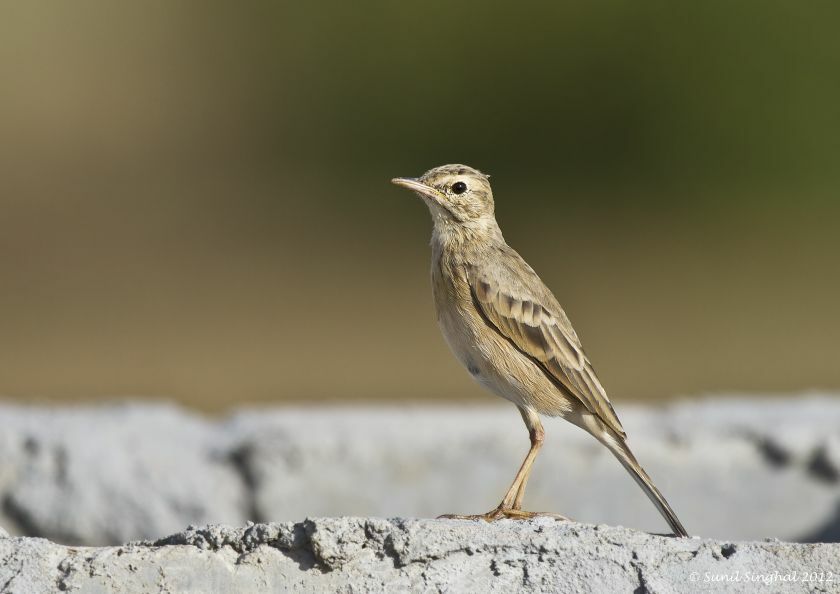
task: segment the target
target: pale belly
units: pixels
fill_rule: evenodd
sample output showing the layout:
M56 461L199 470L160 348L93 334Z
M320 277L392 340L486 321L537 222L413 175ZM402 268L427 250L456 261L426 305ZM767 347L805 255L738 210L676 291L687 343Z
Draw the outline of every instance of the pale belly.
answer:
M487 346L483 344L488 339L481 336L481 329L477 327L474 320L468 320L469 314L462 311L439 311L437 316L440 329L451 351L473 378L486 387L497 393L499 387L494 380L498 374L491 360L492 354ZM499 395L507 397L504 393Z

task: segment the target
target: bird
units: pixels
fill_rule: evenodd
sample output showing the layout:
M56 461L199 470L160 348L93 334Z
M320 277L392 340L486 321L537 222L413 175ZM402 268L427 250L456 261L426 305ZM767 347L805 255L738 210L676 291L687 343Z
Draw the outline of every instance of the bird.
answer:
M587 431L613 454L641 487L677 536L689 536L678 517L629 448L624 429L570 321L559 302L530 265L506 243L495 217L494 199L488 175L467 165L451 164L433 168L417 178L395 177L391 183L414 192L428 207L433 223L431 276L436 317L443 336L456 358L483 387L516 405L529 432L530 448L508 491L495 509L483 514L440 517L492 520L525 519L544 514L522 510L523 498L532 466L546 435L539 416L560 417Z

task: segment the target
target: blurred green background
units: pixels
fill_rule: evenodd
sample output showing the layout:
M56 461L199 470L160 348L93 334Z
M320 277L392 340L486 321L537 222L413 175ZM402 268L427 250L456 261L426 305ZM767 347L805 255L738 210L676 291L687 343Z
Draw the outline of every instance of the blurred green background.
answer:
M725 390L777 392L840 387L840 232L840 44L838 3L761 1L553 3L423 2L166 2L118 3L103 1L4 3L0 11L0 395L21 401L86 400L134 395L170 397L209 411L244 403L324 400L491 399L456 365L436 329L428 280L430 219L422 202L387 181L449 162L465 162L493 175L498 217L508 240L537 269L565 306L609 392L617 403Z

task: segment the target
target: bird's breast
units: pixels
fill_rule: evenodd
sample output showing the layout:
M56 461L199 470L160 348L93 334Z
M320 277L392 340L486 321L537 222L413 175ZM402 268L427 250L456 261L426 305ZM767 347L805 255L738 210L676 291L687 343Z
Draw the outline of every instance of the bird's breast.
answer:
M457 358L474 375L479 375L479 363L477 359L476 347L479 337L478 325L481 321L472 303L472 297L464 267L443 257L432 260L432 284L437 321L446 341Z

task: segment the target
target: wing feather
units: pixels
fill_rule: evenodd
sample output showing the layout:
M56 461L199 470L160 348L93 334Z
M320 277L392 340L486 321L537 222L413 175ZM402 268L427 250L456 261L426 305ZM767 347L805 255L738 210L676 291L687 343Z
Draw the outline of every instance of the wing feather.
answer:
M519 350L537 362L551 378L573 396L579 399L590 412L596 415L622 437L625 433L604 389L583 350L579 340L563 310L533 270L522 261L523 266L493 266L492 273L475 266L468 267L467 275L475 301L493 329L505 337ZM526 274L528 278L517 276Z

